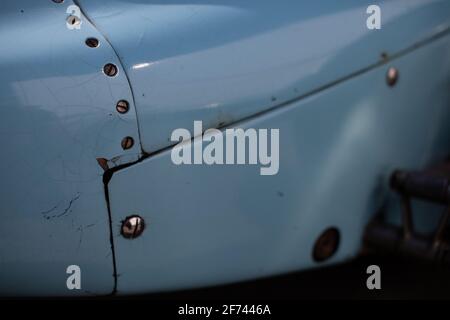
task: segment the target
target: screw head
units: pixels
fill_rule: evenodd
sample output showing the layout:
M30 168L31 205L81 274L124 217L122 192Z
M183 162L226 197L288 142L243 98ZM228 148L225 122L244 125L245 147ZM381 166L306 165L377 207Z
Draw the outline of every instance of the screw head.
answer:
M132 137L126 136L128 137L123 138L121 144L122 148L125 150L132 148L134 144L134 139Z
M91 37L89 38L87 38L85 42L88 47L93 48L97 48L99 45L99 40L97 38Z
M118 71L118 69L116 65L111 63L106 63L108 64L104 65L103 70L104 74L110 77L113 77L117 75Z
M340 234L337 228L332 227L325 230L318 238L315 243L313 250L313 258L316 262L320 262L324 261L328 259L335 254L339 246L340 238Z
M69 25L73 26L77 26L81 24L81 21L79 17L74 15L71 15L67 17L67 20L66 20Z
M128 101L124 100L119 100L116 106L116 108L117 112L123 114L127 113L129 109L129 105Z
M399 75L399 73L397 69L393 67L390 67L387 72L386 79L388 85L392 87L393 86L397 83Z
M145 222L143 218L137 215L133 215L128 217L122 222L121 230L121 234L124 238L129 239L134 239L140 236L143 232L145 228Z

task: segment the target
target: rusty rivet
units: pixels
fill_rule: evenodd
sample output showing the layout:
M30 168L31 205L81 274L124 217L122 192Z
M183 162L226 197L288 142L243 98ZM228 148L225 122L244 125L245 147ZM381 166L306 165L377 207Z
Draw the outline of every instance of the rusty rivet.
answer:
M107 63L103 68L103 72L108 76L113 77L118 74L118 70L117 66L111 63Z
M123 114L127 113L129 109L129 105L128 101L125 100L121 100L117 103L116 108L117 112Z
M133 215L128 217L123 221L122 222L121 231L121 235L125 238L129 239L133 239L139 237L143 232L145 228L145 223L144 219L137 215Z
M126 136L128 137L123 138L121 144L122 148L125 150L132 148L134 144L134 139L132 137Z
M91 37L89 38L87 38L85 42L88 47L93 48L97 48L99 45L99 40L97 38Z
M108 160L104 158L98 158L96 159L101 168L105 171L109 169L108 162Z
M333 256L337 250L339 246L340 239L340 235L338 229L334 227L332 227L325 230L318 238L315 243L313 250L313 259L317 262L321 262L326 260Z
M399 75L399 73L397 69L393 67L390 67L387 72L386 79L388 85L392 87L393 86L397 83Z

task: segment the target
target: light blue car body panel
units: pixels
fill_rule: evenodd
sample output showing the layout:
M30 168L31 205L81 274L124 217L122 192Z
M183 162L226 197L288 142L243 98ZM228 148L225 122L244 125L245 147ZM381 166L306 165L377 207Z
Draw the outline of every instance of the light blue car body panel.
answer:
M238 0L215 1L209 0L137 0L79 0L81 6L99 29L109 39L121 58L133 88L138 116L142 147L145 152L150 153L173 144L170 140L171 132L177 128L191 128L193 120L202 120L205 127L221 127L251 115L277 106L379 62L382 54L392 55L408 48L450 26L450 0L410 0L376 1L346 0L305 1L291 0L284 1ZM369 30L366 25L368 4L377 4L381 7L382 30Z
M445 0L373 1L382 7L382 30L366 29L367 4L360 1L266 1L146 0L120 1L76 0L84 13L80 30L69 30L66 25L67 9L74 2L67 0L60 5L49 0L3 1L0 5L0 40L3 45L0 54L0 131L2 135L0 223L0 295L57 295L110 294L117 288L119 294L187 288L242 280L313 267L311 252L315 239L327 226L339 227L343 241L336 255L327 264L343 261L358 254L364 225L388 198L387 179L393 168L418 168L447 156L450 150L450 42L448 32L450 21L450 2ZM192 129L194 120L203 120L204 127L280 128L280 172L274 176L259 176L259 166L175 166L170 160L170 134L174 128ZM120 237L121 221L132 213L145 217L148 226L141 237L130 241ZM79 264L82 271L82 290L66 289L66 267ZM390 64L400 69L400 80L394 88L386 87L385 74ZM107 186L109 202L105 198L102 169L96 159L106 159L113 175ZM111 79L102 74L102 66L110 61L119 67L119 74ZM123 99L129 101L131 110L123 116L114 111L117 101ZM136 139L132 149L123 151L120 142L125 135ZM86 37L98 37L101 45L93 50L84 44Z
M67 1L62 5L47 1L23 1L3 1L0 5L0 111L1 152L0 169L1 192L0 211L0 293L12 295L55 295L110 294L114 287L114 274L107 206L102 179L103 171L95 159L102 158L110 160L109 166L135 161L140 155L139 140L131 90L123 70L114 78L108 78L102 72L103 64L110 62L120 64L112 48L97 30L83 17L80 31L66 28L67 7L73 2ZM81 266L83 281L81 290L68 290L66 284L66 268L71 265ZM125 115L119 115L114 111L118 99L129 99L132 110ZM121 138L132 135L136 140L136 147L126 151L121 149ZM86 37L97 37L102 45L94 50L85 45Z
M312 248L317 237L328 227L337 227L341 233L341 244L337 253L327 263L337 263L355 256L361 247L364 228L370 219L387 202L389 191L389 176L396 168L419 169L448 155L450 146L450 35L391 62L400 71L401 79L395 88L387 87L385 80L388 65L382 66L307 98L235 125L240 128L278 128L280 132L280 172L275 176L260 176L259 165L173 165L170 149L114 174L109 184L111 203L112 221L117 230L123 217L130 214L140 214L147 223L147 228L141 237L130 241L115 233L114 239L118 277L118 293L144 292L185 288L237 281L319 266L312 258ZM120 199L126 193L127 201Z

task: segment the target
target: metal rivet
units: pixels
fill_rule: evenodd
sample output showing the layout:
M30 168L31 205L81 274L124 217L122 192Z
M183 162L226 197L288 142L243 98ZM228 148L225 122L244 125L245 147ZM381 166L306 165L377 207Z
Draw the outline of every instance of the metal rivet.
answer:
M337 228L332 227L325 230L317 239L313 249L313 259L317 262L321 262L326 260L333 256L338 249L340 240L340 236L339 232Z
M134 144L134 139L132 137L126 136L128 137L123 138L121 144L122 148L125 150L132 148Z
M99 40L97 38L91 37L89 38L87 38L85 42L88 47L93 48L97 48L99 45Z
M121 231L121 235L125 238L129 239L133 239L139 237L143 232L145 228L145 224L144 219L137 215L127 217L124 221L122 221Z
M65 1L63 0L51 0L55 3L62 3Z
M80 25L81 23L81 21L79 17L74 15L69 15L71 16L68 16L66 21L67 21L68 24L73 26Z
M397 83L399 75L399 73L397 69L393 67L390 67L387 72L386 78L388 86L393 86Z
M103 72L108 76L112 77L116 75L117 75L118 71L117 66L111 63L107 63L103 68Z
M129 109L129 105L128 101L125 100L121 100L117 103L116 108L117 112L123 114L127 113Z

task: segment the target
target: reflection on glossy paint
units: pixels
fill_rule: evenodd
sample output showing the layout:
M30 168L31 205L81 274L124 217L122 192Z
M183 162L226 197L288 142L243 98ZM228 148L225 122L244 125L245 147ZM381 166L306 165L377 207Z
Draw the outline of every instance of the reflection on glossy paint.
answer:
M133 68L135 70L144 68L149 67L154 64L156 63L154 62L151 63L147 62L145 63L141 63L133 65L132 69Z
M202 0L198 1L182 0L177 1L123 0L111 7L99 0L81 1L81 5L108 37L119 54L124 57L123 63L135 92L141 142L143 150L151 152L168 146L171 132L176 128L187 127L195 120L202 120L207 127L223 126L297 98L320 87L364 69L379 62L381 51L392 55L413 45L431 35L438 26L449 26L448 19L450 5L447 0L408 0L380 1L379 5L383 13L383 33L374 33L366 28L367 5L358 0L349 0L338 4L332 1L318 4L306 4L300 1L288 1L282 6L273 1L240 0L214 1ZM219 100L221 108L211 108ZM109 14L124 9L121 14ZM129 26L132 30L122 28L123 24Z

